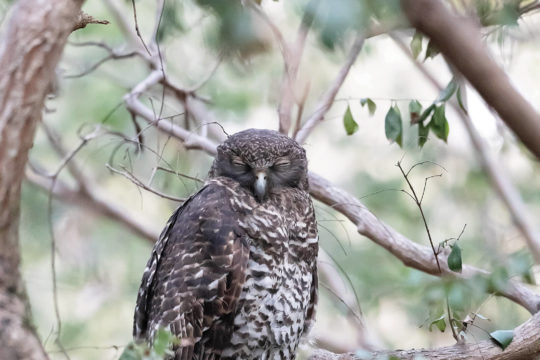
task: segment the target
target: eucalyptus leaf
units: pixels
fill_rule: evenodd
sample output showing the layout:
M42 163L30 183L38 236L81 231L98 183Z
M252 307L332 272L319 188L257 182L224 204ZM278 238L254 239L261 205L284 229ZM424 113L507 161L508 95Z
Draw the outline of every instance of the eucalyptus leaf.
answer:
M494 340L503 350L512 342L514 335L514 334L513 330L497 330L495 331L490 333L490 338Z
M361 106L364 107L367 103L369 114L372 115L375 113L377 107L375 103L372 99L368 98L362 98L360 101Z
M430 127L434 134L438 137L446 142L448 137L449 131L449 125L445 115L445 105L443 104L437 107L436 107L434 112L430 123Z
M439 94L438 98L434 101L437 102L445 102L450 99L452 95L453 95L457 88L457 81L453 78L447 85Z
M425 126L421 121L419 124L418 122L418 145L419 147L423 147L426 142L427 142L429 133L429 126Z
M434 58L435 56L439 54L440 51L438 49L434 44L432 40L430 39L427 46L425 54L424 61L430 58Z
M156 354L161 356L165 355L165 353L169 348L169 346L172 340L173 335L168 331L164 329L159 329L154 339L153 346L153 348Z
M423 37L421 33L417 31L416 30L410 44L411 51L414 58L415 59L417 59L422 50L422 41Z
M456 244L454 244L450 253L447 260L448 264L448 267L453 271L457 272L461 272L462 270L462 258L461 251L460 247Z
M468 112L464 104L462 97L461 87L458 87L456 95L458 103L460 107L465 113L466 114L468 114Z
M417 123L420 117L420 115L422 111L422 106L418 100L411 100L408 105L410 116L411 124L413 124Z
M127 345L119 358L119 360L141 360L141 356L137 350L134 344L129 344L128 347Z
M385 132L387 139L397 143L401 148L402 144L402 125L401 114L397 106L395 105L390 107L385 117Z
M347 106L347 108L343 118L344 125L347 135L351 135L358 131L359 127L353 117L349 106Z
M433 111L436 107L437 106L433 104L424 110L424 111L420 116L418 120L418 122L422 122L429 117L429 116Z
M442 332L444 332L446 328L446 324L445 319L444 321L446 315L444 314L439 317L431 321L431 322L429 326L429 331L431 332L434 325Z

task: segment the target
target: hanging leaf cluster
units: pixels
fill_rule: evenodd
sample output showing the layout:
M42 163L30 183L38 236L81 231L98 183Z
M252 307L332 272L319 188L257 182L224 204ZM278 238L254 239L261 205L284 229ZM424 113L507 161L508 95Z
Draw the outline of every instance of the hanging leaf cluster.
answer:
M411 125L418 125L418 144L421 148L427 142L430 132L443 141L447 142L450 129L448 121L446 117L446 102L455 94L461 108L466 112L465 106L461 97L461 91L455 79L452 79L444 89L439 94L433 103L424 110L421 104L416 100L412 100L409 104L409 109L411 120Z

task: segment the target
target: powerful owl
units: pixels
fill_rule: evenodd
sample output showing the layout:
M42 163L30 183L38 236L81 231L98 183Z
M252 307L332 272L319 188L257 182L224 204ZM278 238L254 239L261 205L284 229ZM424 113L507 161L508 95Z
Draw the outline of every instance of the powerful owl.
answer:
M317 269L318 237L313 205L308 193L307 162L304 149L292 139L275 131L250 129L231 136L220 146L205 185L174 212L154 247L143 276L137 300L134 322L134 336L136 340L151 342L159 328L170 330L181 342L173 348L174 360L222 360L243 359L285 360L293 359L302 336L306 334L313 322L317 297Z

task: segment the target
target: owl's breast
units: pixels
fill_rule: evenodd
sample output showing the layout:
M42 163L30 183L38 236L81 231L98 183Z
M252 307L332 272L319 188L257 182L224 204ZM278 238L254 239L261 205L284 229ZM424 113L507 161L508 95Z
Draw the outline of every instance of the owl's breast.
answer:
M295 246L291 240L291 217L284 208L268 205L258 207L242 219L241 226L249 236L249 259L245 282L240 298L234 322L235 329L231 339L231 347L225 351L224 356L251 359L287 359L292 358L303 331L306 314L310 299L310 290L313 277L311 271L313 258L309 261L297 255Z

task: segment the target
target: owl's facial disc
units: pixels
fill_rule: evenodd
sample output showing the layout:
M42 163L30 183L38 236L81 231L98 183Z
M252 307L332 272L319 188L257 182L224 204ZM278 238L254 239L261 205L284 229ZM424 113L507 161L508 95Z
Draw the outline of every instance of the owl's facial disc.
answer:
M224 176L234 180L247 190L251 192L256 200L261 203L265 201L285 188L300 188L307 191L307 162L304 150L292 139L275 131L259 129L249 129L230 136L223 144L218 147L218 153L210 172L210 177Z

